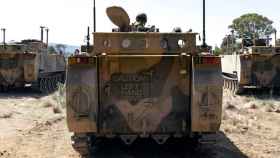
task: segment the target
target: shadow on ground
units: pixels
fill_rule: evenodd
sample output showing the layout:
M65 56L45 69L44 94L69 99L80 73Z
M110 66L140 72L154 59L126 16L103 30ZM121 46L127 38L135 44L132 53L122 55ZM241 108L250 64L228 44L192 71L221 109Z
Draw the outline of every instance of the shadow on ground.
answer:
M249 96L253 97L252 96L259 99L263 99L276 98L276 99L280 98L280 88L275 89L271 90L273 89L264 88L260 88L262 89L246 89L240 94L238 95L242 96L246 96L251 97Z
M128 147L124 145L119 141L113 141L99 148L92 154L91 158L113 158L111 157L118 158L247 158L247 156L240 151L230 140L223 132L219 132L216 136L217 136L217 143L213 145L203 145L198 148L194 148L193 145L190 145L186 142L170 142L164 145L158 145L150 140L144 140L136 142L132 145Z
M17 88L11 89L6 92L0 92L0 99L20 99L28 97L39 99L40 98L48 95L49 94L44 94L40 92L37 90L33 89L30 87L25 87L23 88Z

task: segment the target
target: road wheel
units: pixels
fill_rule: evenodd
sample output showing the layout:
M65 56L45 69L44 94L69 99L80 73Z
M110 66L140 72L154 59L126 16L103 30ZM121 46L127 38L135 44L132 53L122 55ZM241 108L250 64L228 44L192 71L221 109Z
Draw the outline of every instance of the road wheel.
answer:
M54 92L56 90L55 85L55 77L56 76L52 77L48 80L50 80L50 85L51 91L49 92Z
M236 87L236 89L235 94L239 95L244 94L245 90L241 85L237 84Z
M47 79L45 78L41 78L39 82L39 88L41 93L48 93L47 83Z
M94 136L86 134L87 133L75 133L71 138L72 142L72 146L82 157L83 158L88 158L90 157L92 152L93 152L93 147L95 144L96 138Z
M58 89L58 76L54 76L53 79L53 87L55 91Z

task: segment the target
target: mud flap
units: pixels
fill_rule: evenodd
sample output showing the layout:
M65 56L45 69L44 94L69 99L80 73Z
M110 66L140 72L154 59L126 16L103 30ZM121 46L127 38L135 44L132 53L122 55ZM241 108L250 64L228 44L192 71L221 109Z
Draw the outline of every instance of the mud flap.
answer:
M74 132L83 133L90 132L97 133L97 123L98 91L97 70L96 63L90 65L74 65L68 66L67 73L66 84L66 88L67 122L69 130Z
M192 103L191 109L192 114L191 118L192 122L192 132L214 132L218 131L221 123L222 104L223 90L223 81L221 69L220 58L216 57L202 57L198 56L193 58L193 81L192 79L193 84Z

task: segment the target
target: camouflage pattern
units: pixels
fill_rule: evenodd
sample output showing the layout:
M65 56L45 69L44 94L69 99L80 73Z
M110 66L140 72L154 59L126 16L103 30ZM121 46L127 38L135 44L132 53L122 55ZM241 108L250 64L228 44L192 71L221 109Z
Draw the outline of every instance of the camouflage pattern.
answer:
M279 64L280 58L280 47L274 47L257 46L249 48L251 49L246 53L241 54L223 55L222 60L222 68L224 73L233 74L237 75L238 81L240 87L257 88L267 88L280 87L280 62Z
M89 155L91 149L97 139L119 137L127 144L133 143L136 138L141 137L141 138L152 137L157 143L162 144L170 137L195 137L201 134L215 132L219 131L221 121L223 82L220 57L212 56L208 53L202 53L200 48L196 46L196 33L182 33L178 32L174 33L160 33L153 27L142 30L133 29L135 26L129 24L130 20L127 13L120 7L107 7L107 14L110 19L119 28L113 29L113 33L94 33L94 42L93 51L86 54L73 56L68 59L66 86L66 98L67 124L70 132L74 132L72 139L74 149L82 155Z
M4 49L3 45L0 46L0 87L23 87L27 84L37 84L39 78L43 78L47 76L50 77L54 73L65 73L65 65L66 65L64 57L62 55L50 54L47 53L47 49L45 44L40 41L34 40L23 40L23 42L6 44Z
M68 60L66 87L67 115L67 121L70 132L79 133L93 133L97 136L104 136L108 137L119 136L125 140L128 138L133 141L137 136L145 137L152 136L155 140L166 139L171 136L181 137L184 136L190 136L194 133L199 132L218 132L221 123L222 91L221 61L219 57L201 55L197 55L196 38L196 33L142 33L117 32L113 33L94 33L94 51L87 56L72 56Z
M34 70L35 67L38 67L34 61L35 61L36 56L34 54L26 53L27 54L20 53L22 54L14 53L2 53L1 51L0 56L0 84L4 86L15 85L22 86L22 84L25 80L30 82L31 81L35 79L38 75L38 73L35 73ZM26 73L23 72L25 71Z

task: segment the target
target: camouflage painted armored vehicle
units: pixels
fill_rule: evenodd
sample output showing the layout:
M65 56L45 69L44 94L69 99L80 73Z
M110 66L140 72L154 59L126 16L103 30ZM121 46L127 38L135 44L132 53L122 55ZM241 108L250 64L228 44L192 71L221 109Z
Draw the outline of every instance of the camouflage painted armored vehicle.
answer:
M238 50L232 51L230 49L222 55L222 72L223 70L225 88L229 89L238 94L243 92L247 89L280 89L280 46L266 46L265 42L259 42L264 40L259 40L255 46L250 45L250 46L242 48Z
M66 63L64 58L62 55L52 54L47 53L47 45L40 41L36 40L24 40L16 43L7 43L0 45L0 89L3 91L7 91L9 88L24 87L28 84L36 88L42 92L49 92L54 91L57 87L57 82L64 82L65 78L65 67Z
M135 139L146 138L152 138L159 144L165 143L167 139L178 138L184 139L218 131L221 123L223 80L221 73L221 64L220 57L199 55L196 45L196 33L171 33L149 32L114 32L104 33L98 32L94 34L94 50L86 55L71 56L68 60L66 85L67 119L68 128L70 132L74 132L72 139L74 149L84 156L88 155L96 140L112 138L120 138L127 144L133 143ZM107 13L112 20L117 26L125 28L124 30L129 30L129 18L126 12L120 7L111 7L107 9Z

